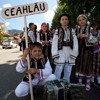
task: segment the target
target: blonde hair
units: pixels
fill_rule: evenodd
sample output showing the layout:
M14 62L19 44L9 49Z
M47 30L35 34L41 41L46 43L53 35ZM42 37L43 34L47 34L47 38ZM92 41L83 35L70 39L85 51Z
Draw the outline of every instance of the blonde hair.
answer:
M80 14L77 18L77 23L80 17L82 17L86 19L87 22L87 16L83 14Z

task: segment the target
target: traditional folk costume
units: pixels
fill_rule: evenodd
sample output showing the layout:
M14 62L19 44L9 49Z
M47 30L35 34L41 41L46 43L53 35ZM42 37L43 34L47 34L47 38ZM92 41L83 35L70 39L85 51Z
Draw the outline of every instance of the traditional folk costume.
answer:
M41 73L37 74L31 75L32 79L32 84L33 86L38 85L42 85L46 82L49 81L57 79L56 78L56 76L52 74L52 69L50 65L49 60L47 60L43 58L42 58L38 60L34 60L32 57L31 61L31 65L30 63L31 68L35 68L39 69L39 72ZM16 96L19 97L25 96L28 95L29 91L29 78L27 72L22 81L17 87L15 91ZM22 58L18 63L16 67L16 71L22 73L27 69L27 59L25 63L23 63Z
M38 35L37 41L41 43L43 47L43 54L47 57L48 57L51 62L51 49L52 37L50 32L49 31L45 33L44 34L41 30ZM51 42L47 45L42 43L45 41L48 41Z
M38 32L31 29L29 29L28 34L28 42L32 42L33 43L37 41L37 36Z
M76 72L78 73L79 77L79 83L82 84L82 78L86 77L86 90L89 91L90 89L90 82L93 71L93 56L92 52L93 46L93 43L89 42L89 39L90 37L86 38L78 38L79 49L79 53L78 57L76 61ZM77 27L76 31L77 35L80 34L85 34L89 36L91 33L90 34L91 31L89 26L87 24L83 30L81 27ZM89 45L91 45L92 43L92 46Z
M93 51L93 76L97 76L98 83L100 83L100 42L98 40L100 37L100 33L98 29L96 33L95 34L92 28L91 33L91 41L95 42L94 43L98 42L98 45L94 46Z
M80 39L81 38L78 38L79 48L79 54L76 62L77 70L78 74L79 72L79 76L85 76L83 75L87 76L91 76L92 75L93 67L93 59L92 50L93 46L86 46L87 43L88 45L88 39L84 38ZM89 35L90 33L90 28L91 27L87 26L83 29L80 28L82 27L77 27L76 31L77 35L80 34L85 34Z
M64 67L64 75L63 79L68 80L66 81L70 82L70 78L72 67L72 65L75 65L75 60L78 54L78 43L77 38L75 34L74 30L72 30L69 28L68 27L64 29L65 28L59 27L55 32L52 43L52 57L54 58L54 62L56 65L55 74L58 79L60 79L61 75L61 73Z

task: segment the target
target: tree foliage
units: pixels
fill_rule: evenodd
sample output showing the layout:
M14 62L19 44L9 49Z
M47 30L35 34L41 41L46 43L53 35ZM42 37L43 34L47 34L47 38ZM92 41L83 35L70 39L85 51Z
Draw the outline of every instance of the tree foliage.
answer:
M22 33L22 30L12 29L10 30L8 30L9 35L10 34L21 33Z
M91 21L97 19L95 20L100 21L100 9L99 11L100 7L100 0L59 0L58 3L58 8L56 10L55 15L52 21L52 26L50 27L54 28L58 26L59 26L59 21L58 20L59 16L63 13L68 13L71 17L71 22L72 26L75 26L77 22L76 21L78 15L83 13L87 15L89 19L89 21Z
M2 42L4 38L3 34L4 35L3 29L4 28L0 27L0 42Z

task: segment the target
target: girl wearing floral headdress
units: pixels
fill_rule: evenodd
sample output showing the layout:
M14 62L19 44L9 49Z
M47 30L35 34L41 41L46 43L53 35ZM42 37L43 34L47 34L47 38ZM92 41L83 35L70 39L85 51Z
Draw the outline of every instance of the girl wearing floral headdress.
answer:
M93 61L92 48L91 46L87 46L87 41L89 37L90 31L90 27L87 23L87 17L84 15L82 14L77 17L78 27L76 28L76 32L78 40L79 46L79 53L76 63L77 70L79 77L79 83L82 84L82 80L85 76L86 78L86 90L89 91L90 89L90 82L91 76L93 69Z

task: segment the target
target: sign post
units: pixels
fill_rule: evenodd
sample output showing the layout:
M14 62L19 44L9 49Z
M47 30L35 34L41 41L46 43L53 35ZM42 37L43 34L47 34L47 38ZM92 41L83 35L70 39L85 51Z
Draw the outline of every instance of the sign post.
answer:
M25 32L25 38L26 44L26 48L28 48L28 42L27 31L26 27L27 29L27 25L26 16L24 16L24 20ZM32 83L31 76L32 75L28 74L29 75L29 79L30 89L31 96L31 100L34 100L33 90ZM30 69L30 59L28 58L30 58L28 53L27 57L28 65L28 69Z
M27 31L26 26L27 28L27 23L26 16L36 14L43 13L47 11L48 10L48 6L46 2L38 2L34 3L25 5L18 6L5 8L2 10L2 17L6 19L14 18L19 17L20 17L24 16L24 20L25 32L26 48L28 48L28 42ZM34 100L33 90L31 76L29 73L29 82L30 86L31 100ZM29 70L30 68L30 62L29 55L27 55L28 67Z

